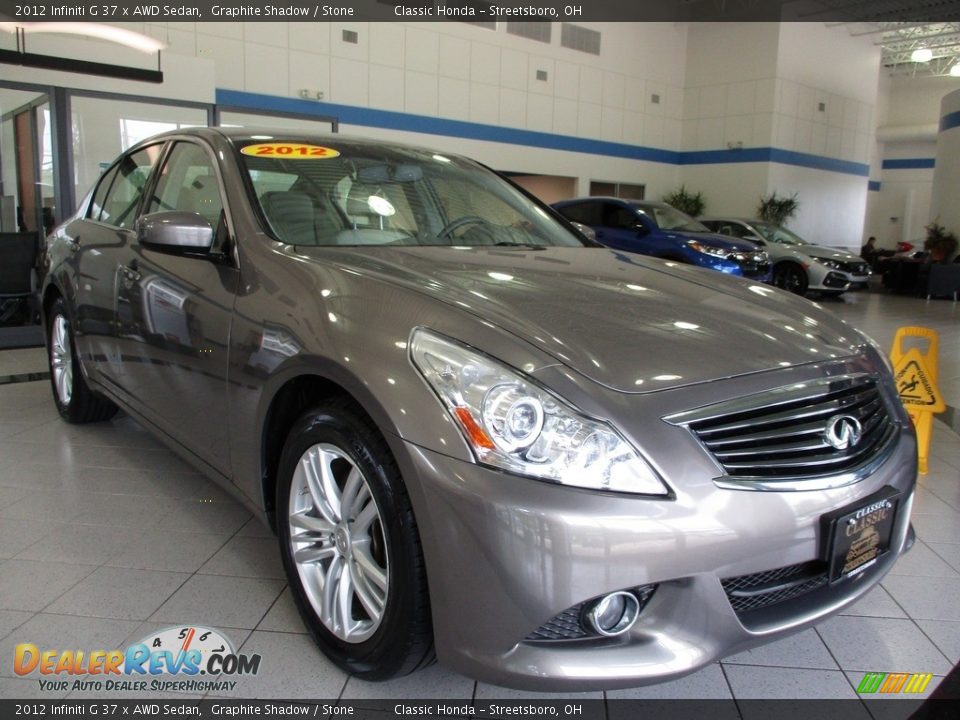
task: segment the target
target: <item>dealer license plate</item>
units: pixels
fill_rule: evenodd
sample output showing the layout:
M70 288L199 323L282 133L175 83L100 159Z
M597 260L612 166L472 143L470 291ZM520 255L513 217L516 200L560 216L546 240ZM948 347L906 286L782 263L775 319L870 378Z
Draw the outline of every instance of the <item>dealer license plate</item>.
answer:
M822 521L828 544L826 559L829 564L829 576L831 582L856 575L868 569L888 550L897 512L899 497L894 489L888 487L853 506L822 516Z

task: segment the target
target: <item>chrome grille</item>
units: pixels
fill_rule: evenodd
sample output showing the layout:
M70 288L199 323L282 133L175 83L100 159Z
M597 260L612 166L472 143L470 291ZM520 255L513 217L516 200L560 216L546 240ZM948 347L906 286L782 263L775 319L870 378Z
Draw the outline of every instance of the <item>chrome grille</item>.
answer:
M799 384L665 418L670 422L685 426L696 436L722 467L730 479L780 482L849 474L882 457L891 446L898 427L889 414L874 377L867 375L850 375ZM839 449L828 443L826 429L829 421L837 415L850 415L858 420L862 430L859 440L850 447Z

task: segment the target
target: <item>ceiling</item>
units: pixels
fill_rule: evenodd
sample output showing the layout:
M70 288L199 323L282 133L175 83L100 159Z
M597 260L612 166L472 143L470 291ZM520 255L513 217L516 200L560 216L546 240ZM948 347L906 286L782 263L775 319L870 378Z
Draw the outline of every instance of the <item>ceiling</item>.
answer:
M928 23L879 21L879 22L827 23L831 25L845 24L851 36L858 37L869 36L874 38L874 44L881 48L882 63L892 74L920 76L949 75L954 65L959 67L955 72L960 73L960 22L942 22ZM917 62L912 59L912 53L919 49L929 49L934 57L929 62Z

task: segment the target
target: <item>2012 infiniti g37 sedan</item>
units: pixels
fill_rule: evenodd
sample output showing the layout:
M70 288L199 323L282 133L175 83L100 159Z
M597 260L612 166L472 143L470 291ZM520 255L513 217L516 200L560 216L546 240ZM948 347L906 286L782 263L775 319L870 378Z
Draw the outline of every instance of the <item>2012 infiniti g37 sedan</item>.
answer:
M442 152L347 138L197 129L155 137L131 148L106 170L77 212L51 235L43 294L54 401L67 422L106 420L120 407L240 498L275 529L295 601L312 636L334 663L365 679L386 679L438 660L468 675L505 686L560 690L625 687L675 678L722 657L809 626L859 599L880 580L912 540L909 522L916 471L915 439L882 355L869 340L812 303L758 283L594 246L551 210L477 163Z

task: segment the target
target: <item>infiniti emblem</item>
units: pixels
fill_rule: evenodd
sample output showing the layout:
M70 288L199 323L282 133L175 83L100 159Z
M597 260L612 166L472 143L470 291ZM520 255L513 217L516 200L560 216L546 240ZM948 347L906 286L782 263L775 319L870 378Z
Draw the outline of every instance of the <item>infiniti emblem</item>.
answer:
M837 450L844 450L854 446L858 443L862 435L862 427L860 421L851 415L837 415L830 418L827 422L824 429L824 436L827 443Z

